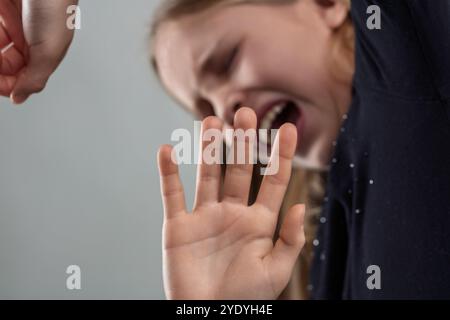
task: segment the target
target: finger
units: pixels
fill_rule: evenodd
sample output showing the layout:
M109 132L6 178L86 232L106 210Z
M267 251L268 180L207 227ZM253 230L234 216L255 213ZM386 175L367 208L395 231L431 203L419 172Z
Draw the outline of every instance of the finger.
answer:
M257 120L256 115L252 109L248 108L240 108L235 116L234 123L235 125L231 148L232 152L231 157L227 157L227 163L231 160L233 164L227 165L225 177L223 199L229 201L237 202L247 205L252 175L254 155L253 155L256 136L256 128Z
M13 42L5 48L0 50L0 54L2 59L0 66L0 75L15 75L25 66L25 62L23 57L21 53L13 46Z
M219 201L219 197L221 177L221 170L222 148L223 143L222 134L222 122L216 117L207 117L202 123L201 137L202 145L200 157L199 156L200 162L197 173L197 182L194 209L206 203Z
M24 38L24 48L20 50L23 55L25 61L28 61L29 55L29 46L26 39L25 30L22 15L23 11L22 10L23 6L22 4L22 0L11 0L17 11L21 17L22 23L22 30Z
M12 76L6 76L0 75L0 96L9 97L16 81L16 77ZM0 65L1 63L1 56L0 58Z
M5 29L5 28L1 22L0 24L0 50L2 50L12 42L10 38Z
M163 145L158 152L158 160L160 176L162 199L166 218L172 218L184 214L186 210L183 187L179 177L178 165L172 161L171 155L172 153L172 147L169 145Z
M19 13L20 15L22 12L22 0L11 0L13 4L16 8L16 9Z
M3 76L0 71L0 96L5 96L5 97L9 96L12 89L13 83L13 78L9 76ZM2 29L0 24L0 47L3 47L4 42L2 42L2 36L1 31ZM3 57L0 51L0 70L2 69L3 63Z
M23 30L23 26L21 16L21 12L19 12L16 6L9 0L2 0L0 3L0 14L2 22L6 29L10 38L14 42L16 46L21 52L25 52L26 43Z
M29 61L25 68L20 71L17 81L13 89L11 97L14 103L19 104L25 102L31 94L37 93L42 91L45 87L50 76L54 70L53 66L47 62L49 60L33 51L32 47L30 54Z
M271 212L278 214L291 176L292 161L296 150L297 135L297 131L295 126L289 123L287 123L280 127L278 131L270 158L268 172L271 174L266 174L263 179L255 204L261 205L267 208Z
M292 207L288 212L282 224L280 231L279 236L271 253L264 258L269 273L275 290L281 292L288 282L291 276L294 266L305 243L305 235L303 226L305 213L305 206L300 204Z
M24 59L21 53L17 49L11 41L2 24L0 24L0 75L16 75L23 67L25 63Z

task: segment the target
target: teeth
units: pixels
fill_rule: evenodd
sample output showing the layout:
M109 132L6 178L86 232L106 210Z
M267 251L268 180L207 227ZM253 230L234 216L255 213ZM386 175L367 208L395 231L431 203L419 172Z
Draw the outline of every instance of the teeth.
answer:
M275 105L268 113L267 111L267 113L262 120L260 128L263 129L271 129L273 123L276 118L284 109L287 105L287 102L286 102Z
M288 103L289 102L283 102L276 105L268 112L266 114L262 120L261 121L260 129L264 129L268 130L272 129L272 126L274 121L279 114L287 107ZM262 134L259 136L261 142L266 144L271 143L267 141L270 136L270 134Z

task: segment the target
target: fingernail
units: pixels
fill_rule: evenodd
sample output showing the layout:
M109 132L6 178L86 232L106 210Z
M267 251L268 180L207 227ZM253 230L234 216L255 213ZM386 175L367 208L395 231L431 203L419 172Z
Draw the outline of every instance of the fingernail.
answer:
M22 104L27 99L27 95L25 94L14 94L12 99L14 104Z

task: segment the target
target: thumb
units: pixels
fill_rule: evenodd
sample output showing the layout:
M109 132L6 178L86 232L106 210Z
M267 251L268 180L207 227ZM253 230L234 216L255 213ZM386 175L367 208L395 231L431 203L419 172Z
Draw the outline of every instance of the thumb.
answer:
M305 243L304 227L303 227L305 211L305 205L299 204L290 208L284 220L279 233L279 237L271 253L266 258L268 271L272 280L272 286L277 295L285 288L289 281L293 269L299 254Z
M30 55L30 59L28 63L20 72L17 78L17 80L11 94L11 99L15 104L20 104L26 101L30 95L40 92L45 88L46 84L54 69L49 63L44 63L45 59L39 58L34 55Z

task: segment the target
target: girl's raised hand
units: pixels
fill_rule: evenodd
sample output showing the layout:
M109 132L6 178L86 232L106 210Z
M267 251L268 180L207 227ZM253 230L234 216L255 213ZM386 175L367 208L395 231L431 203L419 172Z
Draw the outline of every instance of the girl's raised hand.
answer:
M168 299L276 299L288 283L296 260L305 242L303 227L304 205L292 206L282 224L279 237L274 245L272 241L278 218L280 207L291 175L291 164L296 148L296 128L290 124L285 124L280 129L273 149L278 150L279 171L274 175L268 175L264 177L256 202L248 207L248 201L253 164L232 164L227 166L224 183L221 182L221 164L199 164L195 202L192 213L188 214L185 205L183 189L178 172L178 167L171 159L172 148L168 146L161 147L158 157L164 208L163 243L163 267L165 291ZM256 129L256 115L251 109L241 108L235 115L235 129ZM202 126L202 133L208 129L222 129L222 122L214 116L204 119ZM250 140L244 143L248 144L254 143Z

